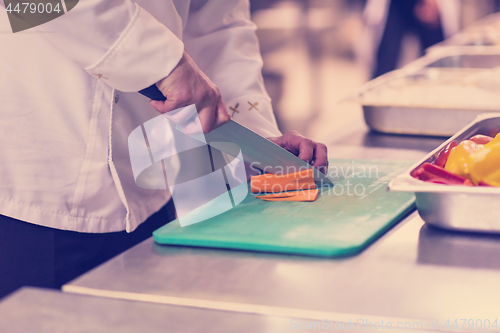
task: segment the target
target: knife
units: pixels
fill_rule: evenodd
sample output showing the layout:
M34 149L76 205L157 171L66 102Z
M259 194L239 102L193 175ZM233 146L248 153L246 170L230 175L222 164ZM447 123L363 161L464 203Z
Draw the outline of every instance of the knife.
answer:
M259 169L266 172L283 174L312 168L315 181L319 187L334 185L328 177L317 169L288 151L245 127L234 121L230 121L205 135L207 142L211 146L236 158L240 150L234 148L234 145L225 145L224 142L229 142L235 144L240 147L244 161L249 164L251 168ZM166 97L160 91L154 83L153 85L140 91L141 94L153 100L165 101Z

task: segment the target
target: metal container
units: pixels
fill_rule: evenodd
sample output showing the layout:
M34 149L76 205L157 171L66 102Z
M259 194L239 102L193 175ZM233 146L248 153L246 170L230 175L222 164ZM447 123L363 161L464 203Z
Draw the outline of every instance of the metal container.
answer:
M468 97L467 93L463 94L458 93L457 99L448 104L428 100L424 95L421 99L412 97L409 102L402 101L405 94L398 94L398 90L390 91L391 87L398 89L404 89L405 85L409 86L414 82L420 82L423 91L429 89L430 93L437 93L437 90L432 91L432 86L437 80L441 80L443 76L448 76L448 80L452 80L453 75L460 81L460 73L446 73L442 71L422 71L412 74L408 74L404 72L389 73L393 75L383 76L373 81L368 85L364 86L364 90L359 91L356 98L363 106L364 117L368 126L377 131L387 133L444 136L451 136L462 128L481 113L500 111L500 102L488 104L488 99ZM378 90L389 95L377 102L377 97L371 98L368 93L376 94ZM491 94L491 98L497 98L497 94Z
M500 45L500 35L499 31L500 23L500 13L495 13L487 16L468 26L462 31L443 41L432 46L425 51L431 52L439 48L453 46L491 46Z
M444 48L459 47L468 47L472 49L487 49L500 46L500 34L493 34L489 33L485 34L477 33L470 34L466 33L460 33L450 38L438 43L433 45L426 49L426 53L431 53L439 50Z
M476 35L485 36L493 36L497 38L500 36L499 30L500 26L500 13L493 13L469 25L463 30L456 34L454 37L458 35L467 35L478 36Z
M417 103L401 103L402 95L394 91L391 98L379 101L367 97L371 92L382 91L393 86L402 87L418 80L427 82L429 88L443 78L454 84L471 81L474 75L481 75L485 69L500 67L500 48L495 48L485 52L469 48L448 48L425 56L413 62L401 69L383 75L363 85L351 99L362 103L365 120L368 126L377 131L387 133L441 136L451 136L462 128L480 114L493 111L500 111L500 103L486 103L487 99L474 97L478 94L477 88L467 103L462 100L469 95L457 91L457 99L450 103L437 103L424 96L418 99ZM482 92L489 93L493 99L500 90L500 79L497 84L488 84L476 87ZM436 93L436 89L428 91Z
M449 47L437 48L418 59L405 66L405 70L418 70L424 68L446 68L469 69L487 69L500 66L500 46L481 47L461 46Z
M439 152L453 141L457 143L470 138L475 135L480 134L493 136L500 132L500 113L481 115L474 121L433 151L407 171L393 179L389 184L389 189L393 191L414 192L416 196L416 203L419 214L426 223L440 228L453 230L496 233L500 233L500 187L486 187L478 186L472 187L459 185L455 186L429 183L413 178L410 174L425 162L433 163Z

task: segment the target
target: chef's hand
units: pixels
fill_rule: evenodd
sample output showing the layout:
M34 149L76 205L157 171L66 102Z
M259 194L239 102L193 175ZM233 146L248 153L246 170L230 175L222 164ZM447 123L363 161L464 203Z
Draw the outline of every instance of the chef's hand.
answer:
M280 137L271 138L267 138L272 142L291 152L318 169L322 172L326 174L328 167L328 161L327 146L324 144L316 142L304 137L295 131L290 131Z
M200 122L204 132L207 133L216 128L224 124L230 120L230 115L224 102L222 101L220 92L218 88L197 66L191 57L184 51L183 57L171 73L165 78L155 84L167 99L166 101L150 101L151 105L160 113L165 113L189 105L195 104L197 109Z

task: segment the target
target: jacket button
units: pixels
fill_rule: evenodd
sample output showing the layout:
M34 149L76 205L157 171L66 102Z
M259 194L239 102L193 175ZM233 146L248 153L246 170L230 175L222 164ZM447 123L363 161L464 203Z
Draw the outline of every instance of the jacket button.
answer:
M114 103L118 103L119 99L119 95L117 93L114 97Z

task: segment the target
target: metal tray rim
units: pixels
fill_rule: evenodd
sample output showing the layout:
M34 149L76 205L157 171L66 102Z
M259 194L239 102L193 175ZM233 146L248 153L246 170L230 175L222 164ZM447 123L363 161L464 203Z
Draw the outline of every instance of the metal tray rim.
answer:
M486 113L478 116L468 125L451 137L438 147L431 152L426 156L415 164L411 166L408 170L392 179L388 185L390 191L410 192L443 193L470 194L495 194L500 196L500 188L484 187L477 186L473 187L459 185L455 186L440 184L435 184L429 183L416 179L411 176L411 172L424 163L432 161L434 156L451 142L459 137L477 123L484 120L491 119L500 118L500 113Z
M483 107L480 109L474 109L471 105L460 107L460 105L444 106L416 105L407 105L401 104L401 105L381 103L377 104L369 101L363 101L361 95L367 92L385 84L395 79L403 78L412 75L417 75L421 71L425 69L425 67L418 70L413 70L413 68L404 68L387 73L368 82L363 85L354 93L345 99L347 101L357 102L364 106L380 107L417 108L438 109L443 110L453 109L454 110L461 110L475 112L479 111L492 112L500 112L498 106L492 106L491 108Z
M453 56L470 55L476 55L480 56L485 55L500 55L500 46L489 46L485 47L469 46L449 46L438 48L426 54L403 67L409 70L413 69L417 70L422 69L426 67L430 64L436 61L444 58Z
M428 65L436 61L450 56L471 55L496 55L500 56L500 46L486 52L484 50L466 46L456 46L452 47L447 47L425 55L419 58L405 66L382 75L365 83L343 100L357 102L364 106L389 107L394 107L394 105L379 104L375 104L372 102L366 102L360 97L365 93L392 80L411 75L415 75L427 68ZM414 107L440 109L445 109L450 107L434 106L410 106ZM454 109L464 110L474 108L471 106L462 108L453 106ZM492 106L491 111L498 111L498 108L493 108ZM405 105L398 105L395 107L409 107ZM486 108L485 111L489 111L491 109ZM485 69L476 69L480 71Z

